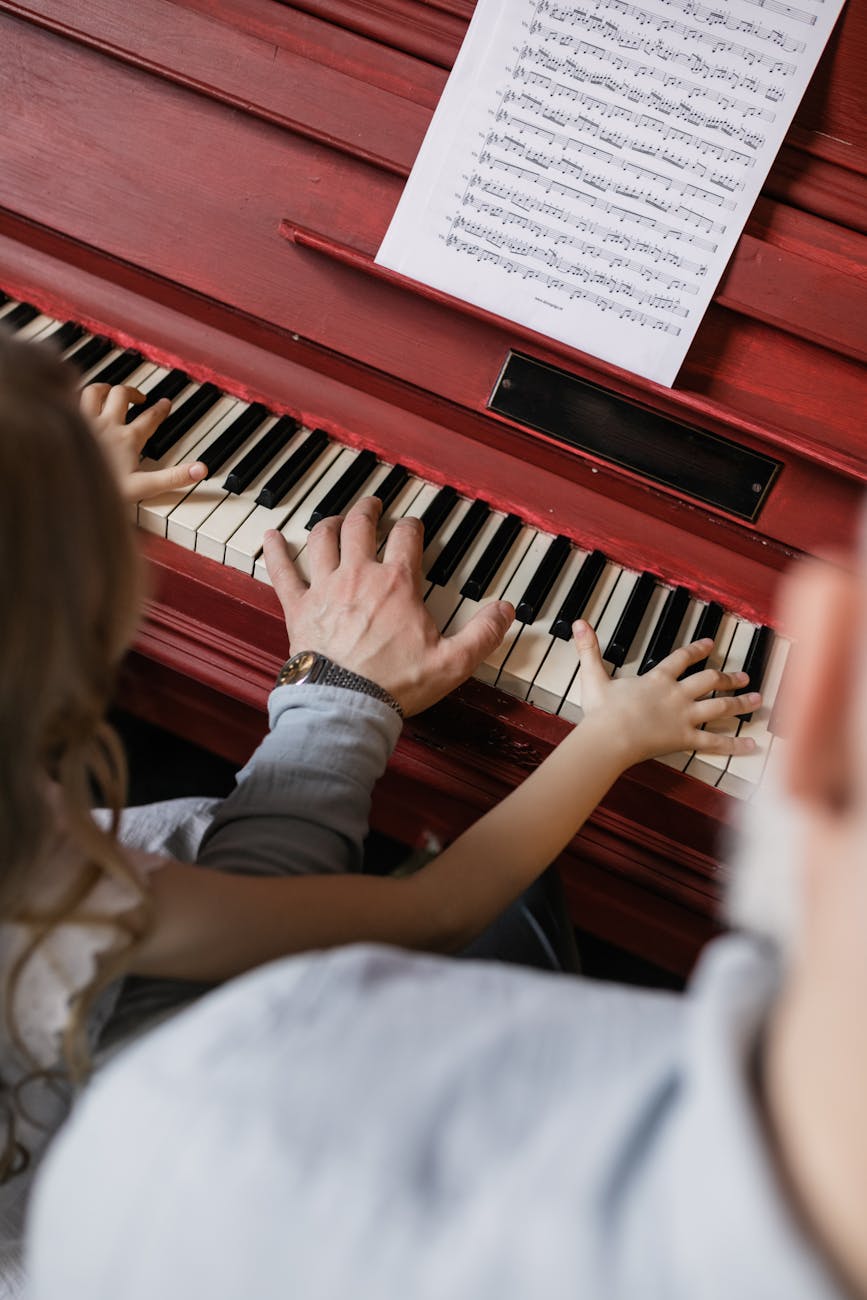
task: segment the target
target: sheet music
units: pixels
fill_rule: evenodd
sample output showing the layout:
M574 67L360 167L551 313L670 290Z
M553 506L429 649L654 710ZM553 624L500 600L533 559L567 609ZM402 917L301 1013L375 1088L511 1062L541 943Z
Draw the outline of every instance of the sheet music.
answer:
M842 0L588 0L580 5L544 0L479 0L467 34L376 262L670 387L675 377L842 7Z

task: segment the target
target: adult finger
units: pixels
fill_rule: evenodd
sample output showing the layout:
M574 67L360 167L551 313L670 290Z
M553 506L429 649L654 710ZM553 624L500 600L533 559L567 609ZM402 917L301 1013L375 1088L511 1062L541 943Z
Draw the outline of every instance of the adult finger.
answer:
M103 414L115 421L122 423L131 404L138 405L145 400L144 394L137 389L128 385L120 384L111 387L103 404Z
M298 573L290 556L288 546L282 534L276 530L267 530L264 537L264 555L266 567L274 589L282 606L288 627L291 621L291 614L294 604L307 592L307 587Z
M94 419L101 414L104 402L110 390L110 385L104 383L87 385L80 393L80 408L83 414L89 419Z
M341 563L354 563L362 560L375 559L377 547L377 526L382 507L381 499L374 497L363 497L353 505L345 517L340 532L340 541Z
M501 643L515 616L514 606L508 602L499 600L481 607L456 635L442 639L440 644L441 650L451 670L451 685L455 685L469 677L475 670Z
M201 462L186 462L166 469L149 471L145 470L135 471L128 476L124 484L124 495L127 499L135 501L147 500L164 492L181 488L189 488L206 477L208 472L207 466Z
M338 568L340 558L339 536L343 520L341 516L333 516L319 521L310 532L306 548L311 584L326 578Z
M420 568L424 545L424 528L420 519L411 517L398 519L391 529L383 553L383 562L405 566L414 573Z

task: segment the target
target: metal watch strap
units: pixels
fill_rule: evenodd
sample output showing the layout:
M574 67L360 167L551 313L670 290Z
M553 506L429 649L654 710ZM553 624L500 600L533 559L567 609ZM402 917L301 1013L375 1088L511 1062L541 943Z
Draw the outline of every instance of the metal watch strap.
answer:
M370 679L340 666L324 656L316 654L316 671L308 678L309 684L324 685L332 685L358 692L380 700L396 711L400 718L404 717L403 708L391 693ZM291 679L286 677L286 672L297 660L301 656L296 655L285 662L277 676L276 685L292 684Z

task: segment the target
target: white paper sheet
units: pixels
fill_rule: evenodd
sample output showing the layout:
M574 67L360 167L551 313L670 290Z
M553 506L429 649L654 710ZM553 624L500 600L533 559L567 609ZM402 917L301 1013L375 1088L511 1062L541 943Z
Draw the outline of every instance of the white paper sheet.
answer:
M376 262L670 387L676 375L841 9L843 0L709 0L589 0L581 6L542 0L480 0L467 34Z

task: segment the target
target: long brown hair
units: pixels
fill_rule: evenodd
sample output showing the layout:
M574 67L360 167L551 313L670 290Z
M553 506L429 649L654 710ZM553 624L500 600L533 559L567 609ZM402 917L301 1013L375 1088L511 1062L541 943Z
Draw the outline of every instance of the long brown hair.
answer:
M62 920L75 920L75 912L104 874L139 885L116 840L117 819L125 796L126 774L122 750L104 715L111 697L117 665L133 634L140 603L140 574L131 529L104 456L77 409L74 373L44 346L4 338L0 328L0 920L27 923L32 939L2 989L10 1033L26 1058L26 1049L16 1030L12 1002L16 980L38 945ZM62 889L34 903L34 888L57 846L59 829L77 867ZM67 1068L74 1076L86 1067L83 1018L97 984L74 1002L64 1045ZM0 1182L18 1170L24 1154L15 1139L15 1106L0 1085L6 1112L6 1142L0 1134ZM112 830L102 831L89 815L94 799L113 810ZM119 945L124 946L123 920L117 924ZM97 983L105 984L105 967Z

